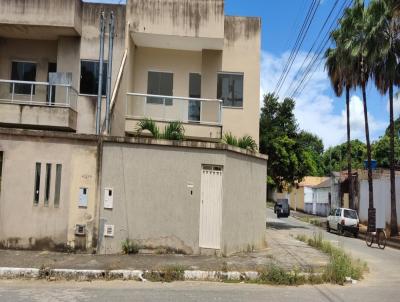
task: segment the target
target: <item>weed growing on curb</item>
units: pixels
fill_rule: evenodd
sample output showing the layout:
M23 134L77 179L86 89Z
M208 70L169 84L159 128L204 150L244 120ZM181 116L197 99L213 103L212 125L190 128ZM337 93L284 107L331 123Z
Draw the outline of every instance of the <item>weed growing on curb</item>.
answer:
M295 238L306 243L310 246L315 248L329 255L330 259L329 263L325 269L322 277L325 282L329 282L335 284L342 284L346 281L346 277L351 277L352 279L359 280L363 278L364 272L368 271L367 264L359 260L354 259L345 253L343 249L333 246L330 242L323 240L323 237L321 233L317 234L314 234L313 238L309 238L304 235L299 235Z
M144 273L143 276L146 279L153 282L167 282L180 281L184 281L184 275L185 267L178 265L170 265L162 268L161 270L157 271L149 271Z

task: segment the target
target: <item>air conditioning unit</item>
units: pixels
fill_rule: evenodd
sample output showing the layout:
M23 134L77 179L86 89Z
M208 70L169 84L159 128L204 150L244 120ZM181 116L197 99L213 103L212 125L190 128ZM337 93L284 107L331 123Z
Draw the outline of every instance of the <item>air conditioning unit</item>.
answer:
M104 236L107 237L113 237L114 235L114 225L105 224L104 227Z
M86 225L83 225L77 224L75 228L75 235L79 236L83 236L86 235Z

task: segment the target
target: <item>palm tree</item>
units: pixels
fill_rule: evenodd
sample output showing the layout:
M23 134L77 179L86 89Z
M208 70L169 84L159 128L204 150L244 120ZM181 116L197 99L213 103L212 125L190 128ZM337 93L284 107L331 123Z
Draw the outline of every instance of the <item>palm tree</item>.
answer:
M390 126L390 152L389 156L390 162L390 181L391 203L391 210L390 235L395 237L399 235L397 219L395 183L394 132L393 101L393 90L395 85L400 85L400 75L399 71L400 57L400 16L396 16L395 11L400 8L400 3L395 0L375 0L370 3L368 10L369 20L370 49L373 51L371 55L372 75L375 80L375 84L379 92L384 96L389 90Z
M368 47L367 32L368 17L363 0L355 0L353 6L347 9L346 10L343 17L340 22L340 29L343 34L342 46L349 54L355 64L352 66L354 71L353 74L356 85L361 87L362 93L363 106L365 126L365 132L367 149L368 171L369 206L369 221L374 213L373 186L371 160L371 147L369 133L368 115L366 91L366 86L370 76L370 55Z
M343 88L345 88L346 93L347 139L347 158L348 162L347 166L349 191L349 200L350 208L355 208L354 201L353 189L352 168L351 163L352 159L351 154L350 129L350 110L349 106L350 98L350 90L353 86L353 72L351 58L350 54L343 48L343 33L339 28L331 33L331 37L336 45L336 48L328 48L325 54L326 63L325 64L331 84L336 96L340 97L343 93Z

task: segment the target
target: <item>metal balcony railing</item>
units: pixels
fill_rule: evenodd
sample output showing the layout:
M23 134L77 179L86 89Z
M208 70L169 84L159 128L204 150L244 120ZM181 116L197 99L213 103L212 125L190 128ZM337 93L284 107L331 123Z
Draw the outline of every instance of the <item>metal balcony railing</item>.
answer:
M158 95L135 93L127 93L126 100L126 118L131 119L136 119L140 120L146 118L150 118L156 121L170 122L173 121L180 121L184 123L194 123L208 125L222 126L222 100L214 99L195 98L171 96Z
M76 111L77 109L77 104L78 92L71 85L65 84L51 84L47 82L39 82L8 80L0 79L0 103L6 103L26 105L46 106L63 107L70 108Z

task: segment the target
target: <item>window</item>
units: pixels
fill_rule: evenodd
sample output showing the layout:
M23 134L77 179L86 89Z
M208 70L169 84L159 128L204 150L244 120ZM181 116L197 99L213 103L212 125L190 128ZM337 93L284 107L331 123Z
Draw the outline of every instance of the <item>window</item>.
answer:
M46 172L45 187L45 191L44 206L48 206L49 202L50 189L51 175L51 165L52 164L48 163L46 165Z
M243 74L225 73L219 73L218 76L217 94L217 98L223 100L223 106L238 107L243 107Z
M153 72L148 72L148 77L147 94L170 96L174 95L173 94L173 74L164 72ZM163 99L154 97L147 97L147 103L154 104L163 104ZM165 102L166 105L172 105L172 99L166 99Z
M30 81L32 82L36 80L36 63L30 62L20 62L14 61L12 63L11 80L20 81ZM14 84L14 93L19 94L26 94L30 95L31 93L35 95L35 85L27 84ZM13 85L10 85L10 91L12 94Z
M200 98L201 96L201 75L196 73L190 73L189 76L189 97L192 98ZM200 114L201 102L199 101L190 100L189 103L188 121L200 121Z
M340 209L336 209L336 216L341 216L341 209L339 208Z
M344 217L347 218L354 219L358 219L358 217L357 212L353 210L349 210L345 209L344 212Z
M99 74L99 61L82 60L81 63L80 91L81 94L96 95L98 94ZM107 62L103 62L103 67L102 92L102 96L106 94L107 70Z
M41 163L36 163L35 176L34 193L34 205L38 205L39 201L40 191L40 185L41 167Z
M54 207L59 207L60 201L60 196L61 180L62 166L61 164L57 164L56 167L56 176L55 183L54 202Z

